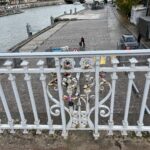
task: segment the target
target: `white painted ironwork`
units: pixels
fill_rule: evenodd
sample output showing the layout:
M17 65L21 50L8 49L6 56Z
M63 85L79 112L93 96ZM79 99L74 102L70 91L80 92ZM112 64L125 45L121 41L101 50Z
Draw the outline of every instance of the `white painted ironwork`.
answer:
M32 87L30 74L29 76L28 72L28 68L29 62L27 61L23 61L21 64L22 67L23 65L25 75L24 80L26 81L29 94L31 103L34 116L35 121L34 122L35 126L36 124L38 128L39 125L40 121L38 117L37 110L35 102L35 98L34 97ZM37 134L40 134L42 132L38 129L37 132Z
M20 115L21 119L21 123L24 129L23 133L25 134L29 132L27 131L26 126L26 121L23 110L19 94L16 83L15 78L16 77L12 75L12 63L13 65L12 61L9 61L9 60L5 62L4 66L6 66L8 70L9 74L9 76L8 80L12 81L11 82L11 83L15 97L18 108Z
M38 67L39 65L40 75L40 79L42 84L44 96L45 103L47 115L47 118L48 122L47 123L49 127L49 132L50 134L53 133L53 129L52 120L50 112L50 108L48 107L50 107L48 97L46 90L47 89L46 86L46 75L44 75L44 70L43 72L44 66L44 61L40 60L37 62Z
M12 68L12 61L8 60L0 68L0 76L4 77L7 76L9 77L7 82L11 82L11 87L7 87L14 92L14 98L11 96L13 104L16 100L19 115L21 119L21 123L15 123L15 118L12 114L13 110L10 106L7 93L3 82L3 78L0 79L0 102L2 105L7 118L7 123L3 117L0 118L0 134L5 130L10 130L11 134L16 130L23 130L25 134L29 130L36 130L38 135L43 130L48 130L50 134L53 134L55 130L61 130L64 138L68 137L68 131L75 130L92 130L95 140L99 137L101 130L107 130L109 135L113 135L114 131L120 131L123 135L127 135L127 132L132 131L136 132L138 136L141 136L143 131L147 131L150 132L150 125L144 125L145 110L150 114L149 106L147 102L150 83L150 59L148 59L149 65L138 66L137 60L133 58L129 60L130 64L129 66L118 66L119 62L117 58L112 59L112 64L102 65L100 63L101 56L127 56L150 55L150 50L118 51L107 51L73 52L55 52L51 53L47 52L29 53L1 53L0 58L12 59L25 59L21 64L21 68ZM136 89L143 97L141 100L141 107L139 111L139 119L137 124L131 125L129 124L130 105L132 101L131 97L133 86L139 88L135 85L136 75L138 72L143 73L147 72L146 76L145 87L143 91ZM115 110L117 87L119 77L118 73L128 73L128 85L125 99L125 106L122 102L122 110L124 110L123 114L122 123L117 125L114 115L115 115ZM29 101L28 105L31 107L34 119L30 125L27 121L24 114L27 106L22 104L27 103L21 97L18 89L22 87L17 86L17 80L22 74L27 86L26 93L29 94ZM42 89L39 91L43 96L43 100L41 100L46 109L45 111L47 117L43 119L48 123L40 123L40 112L38 112L38 99L34 92L35 85L32 83L31 76L33 79L35 74L38 75L38 80L36 81L38 85L42 85ZM44 64L45 59L54 59L55 67L53 68L49 68ZM35 64L35 60L32 62L36 57L38 68ZM107 121L103 123L104 117ZM32 69L30 66L31 63Z
M118 78L118 77L115 71L114 71L111 76L112 80L112 93L111 97L110 112L110 118L108 122L110 126L110 129L108 134L111 135L113 135L112 126L113 128L114 122L113 118L114 108L115 95L116 85L116 81ZM117 69L117 64L119 64L119 63L118 59L114 58L113 57L112 62L114 70Z
M128 124L128 117L130 104L132 89L133 84L133 80L135 77L134 73L135 72L131 71L128 76L129 80L128 82L128 86L126 100L126 104L125 108L124 117L123 123L124 129L122 133L123 135L127 135L126 128L127 130ZM134 68L136 63L137 63L137 60L134 58L133 58L129 60L131 64L131 68Z

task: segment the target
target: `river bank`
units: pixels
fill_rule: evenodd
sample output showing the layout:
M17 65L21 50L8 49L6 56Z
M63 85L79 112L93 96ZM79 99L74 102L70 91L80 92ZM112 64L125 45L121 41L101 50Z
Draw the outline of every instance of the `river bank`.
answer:
M18 14L23 13L23 10L21 9L26 9L40 7L48 6L57 5L63 4L66 3L62 0L51 0L53 1L43 2L38 2L28 3L16 5L10 5L4 6L0 6L0 17L4 17L5 16Z
M0 17L11 15L23 13L23 11L17 6L4 6L2 7L1 5L0 10Z
M53 1L43 2L39 2L29 3L23 4L19 4L19 8L24 9L32 8L41 7L47 6L58 5L66 3L62 0L51 0Z

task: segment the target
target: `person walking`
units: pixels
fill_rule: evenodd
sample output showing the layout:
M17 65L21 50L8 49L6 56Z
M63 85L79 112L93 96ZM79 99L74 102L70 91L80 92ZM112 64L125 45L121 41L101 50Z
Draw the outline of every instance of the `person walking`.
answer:
M85 41L83 37L81 37L79 44L80 48L85 48Z

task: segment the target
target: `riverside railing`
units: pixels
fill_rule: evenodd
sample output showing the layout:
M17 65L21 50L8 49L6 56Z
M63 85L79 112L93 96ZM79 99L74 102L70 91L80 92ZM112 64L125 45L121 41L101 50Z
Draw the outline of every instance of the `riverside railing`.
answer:
M99 138L99 133L103 130L108 131L108 135L113 135L113 131L120 131L124 136L130 131L135 131L137 136L142 136L142 132L150 131L150 127L149 116L150 112L149 108L150 104L149 101L150 71L150 60L148 57L150 54L150 50L140 49L142 50L123 50L97 51L75 52L52 52L16 53L2 53L0 56L1 60L0 77L0 120L1 118L0 129L1 134L5 130L10 130L10 133L14 133L17 130L23 130L23 133L28 133L28 130L36 130L38 135L44 130L48 130L50 134L53 134L55 130L61 130L65 139L68 135L68 131L73 130L92 130L95 139ZM118 56L120 61L122 57L128 56L132 57L128 60L128 64L119 65ZM146 55L148 59L141 65L138 64L138 56L140 60L142 55ZM18 67L14 69L14 61L20 63ZM105 58L105 64L100 62Z

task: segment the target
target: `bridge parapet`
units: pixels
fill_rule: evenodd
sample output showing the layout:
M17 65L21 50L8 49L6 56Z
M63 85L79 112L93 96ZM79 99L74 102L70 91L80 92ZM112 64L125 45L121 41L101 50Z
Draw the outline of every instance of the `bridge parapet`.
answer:
M99 131L106 130L110 136L116 131L120 131L123 135L127 135L129 131L133 131L137 133L137 136L141 136L143 131L150 131L150 123L147 118L149 117L150 111L149 97L150 75L150 59L145 60L146 64L139 65L137 58L145 55L148 57L150 54L150 50L140 50L119 50L97 51L67 52L45 52L23 53L3 53L0 55L0 59L7 59L0 68L0 107L1 113L6 115L1 115L0 130L1 134L5 130L9 130L13 133L17 130L23 130L23 133L28 133L29 130L36 130L38 135L44 130L48 130L50 134L53 134L55 130L61 130L63 138L67 138L69 130L92 130L95 139L99 138ZM118 57L121 58L127 56L132 57L128 60L128 64L119 65ZM15 69L13 66L13 59L19 59L23 61ZM101 60L104 56L107 60L107 64L103 64ZM51 65L46 65L47 59L53 60Z

